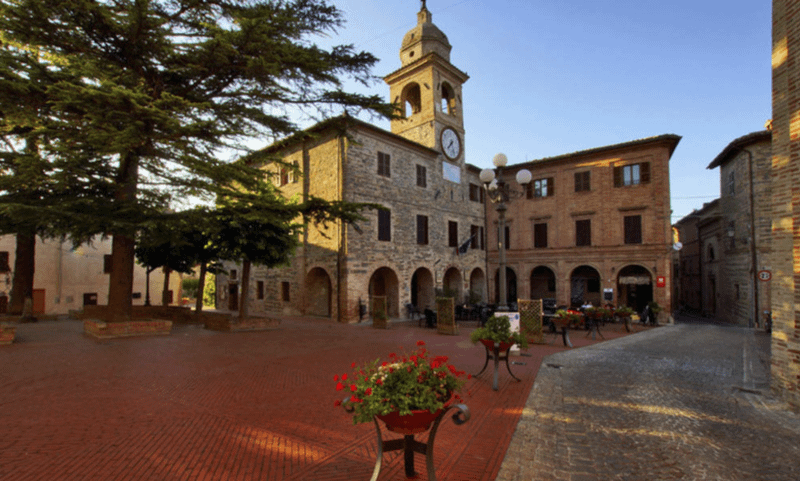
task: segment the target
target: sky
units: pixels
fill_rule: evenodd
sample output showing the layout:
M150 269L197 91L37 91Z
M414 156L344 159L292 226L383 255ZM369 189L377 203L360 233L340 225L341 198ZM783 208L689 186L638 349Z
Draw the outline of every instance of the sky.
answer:
M491 158L502 151L512 164L665 134L677 134L682 138L670 161L672 223L719 196L719 169L707 170L709 163L734 139L763 129L771 115L771 1L758 0L426 0L434 22L447 36L452 46L451 63L471 77L463 86L466 162L481 168L492 167ZM404 34L415 26L420 0L331 0L342 11L346 24L323 43L353 44L356 49L368 51L380 59L371 73L380 78L400 68L399 48ZM382 80L365 89L349 83L346 87L388 98L388 87ZM389 131L389 121L364 119Z

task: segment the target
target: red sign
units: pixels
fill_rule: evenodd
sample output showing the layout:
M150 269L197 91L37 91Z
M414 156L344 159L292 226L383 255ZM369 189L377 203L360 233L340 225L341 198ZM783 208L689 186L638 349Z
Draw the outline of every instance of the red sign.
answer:
M771 271L767 270L762 270L758 272L758 277L760 281L770 281L772 276Z
M657 284L656 282L657 287L665 287L666 285L666 280L665 276L657 276Z

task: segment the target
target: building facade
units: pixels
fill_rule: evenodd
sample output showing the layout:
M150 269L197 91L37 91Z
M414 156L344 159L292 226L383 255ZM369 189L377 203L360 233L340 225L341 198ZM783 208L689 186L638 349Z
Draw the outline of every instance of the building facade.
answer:
M772 89L772 199L771 224L772 230L770 264L772 275L772 359L771 382L774 390L790 402L796 409L800 409L800 312L797 308L800 304L800 237L797 233L800 229L800 198L797 194L797 187L800 183L800 94L795 87L800 77L800 0L773 0Z
M716 319L733 324L755 326L763 320L763 310L769 310L771 299L771 283L758 275L769 271L771 244L772 155L772 132L767 130L749 134L733 141L708 165L709 169L720 168L720 197L718 201L718 222L713 235L704 238L706 259L709 271L712 264L720 270L718 279L725 282L714 282L713 314ZM711 257L708 250L715 248L715 256Z
M111 241L98 238L90 243L74 248L71 243L37 238L34 276L33 307L33 315L65 315L74 310L80 310L86 305L107 304L108 296ZM16 238L12 235L0 236L0 314L5 314L8 303L13 277L16 243ZM147 297L148 283L145 269L137 264L134 268L133 305L144 305ZM151 304L161 305L164 280L164 274L159 270L151 274L149 284ZM181 302L181 275L173 273L170 277L170 289L167 295L171 297L171 304L176 305Z
M482 250L484 211L479 193L478 169L465 163L462 85L469 77L450 63L450 45L446 37L432 22L430 11L423 7L418 16L418 25L405 35L400 52L402 67L385 78L395 103L405 108L404 117L391 122L391 132L345 116L326 121L269 148L302 173L296 177L287 172L275 172L283 195L379 204L386 209L365 211L367 221L355 226L337 224L324 228L309 226L290 267L278 269L255 268L248 299L253 313L270 312L324 316L343 322L359 321L369 310L374 296L386 297L389 317L403 316L408 304L420 309L433 308L437 289L453 294L457 300L485 300L485 254ZM230 276L218 276L218 305L232 309L238 308L239 282L235 268Z
M673 134L655 137L514 165L504 170L503 179L510 187L522 193L521 197L508 203L504 233L498 233L498 214L492 206L487 207L488 260L492 298L496 300L499 259L498 235L505 235L506 246L508 302L513 302L518 298L551 298L558 306L605 305L627 305L640 312L653 300L665 309L667 319L671 313L672 230L670 225L669 160L680 139ZM532 181L525 189L514 182L516 172L524 168L532 173Z
M357 226L331 225L326 229L308 226L290 266L279 269L255 268L248 299L252 312L315 315L353 323L368 313L373 297L386 297L389 317L404 316L406 306L433 308L437 291L454 297L457 303L496 302L497 243L495 210L489 204L476 167L465 163L466 135L463 116L463 86L469 77L450 62L451 47L445 35L433 24L430 12L422 5L416 26L404 36L400 50L401 67L385 77L392 101L402 110L402 117L391 121L390 132L347 116L331 119L267 148L298 170L299 177L270 165L284 195L381 204L386 210L366 211L367 221ZM509 211L509 265L511 298L552 298L564 305L587 301L630 305L641 311L653 299L669 311L671 235L669 193L669 160L680 138L675 135L665 135L507 167L508 175L524 167L532 170L539 187ZM218 275L218 307L238 309L240 281L237 267L231 266L230 276Z

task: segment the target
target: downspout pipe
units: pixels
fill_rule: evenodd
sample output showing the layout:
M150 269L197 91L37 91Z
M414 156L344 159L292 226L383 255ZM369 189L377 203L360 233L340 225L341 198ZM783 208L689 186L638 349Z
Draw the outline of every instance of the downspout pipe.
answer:
M754 205L755 201L754 188L753 163L753 156L750 150L743 148L742 151L748 154L749 192L750 224L750 233L751 269L752 295L751 293L753 311L749 326L753 327L758 324L759 303L758 286L757 254L755 212Z

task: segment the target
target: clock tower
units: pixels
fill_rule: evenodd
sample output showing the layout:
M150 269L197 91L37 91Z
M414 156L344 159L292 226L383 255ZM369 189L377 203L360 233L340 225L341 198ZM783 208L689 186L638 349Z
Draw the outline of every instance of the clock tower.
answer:
M470 77L450 63L451 46L445 34L432 23L432 16L423 2L421 10L417 13L418 25L405 34L400 51L401 68L385 77L385 81L390 87L391 102L399 107L402 118L391 120L391 132L441 152L447 160L463 165L464 159L464 141L462 85Z

